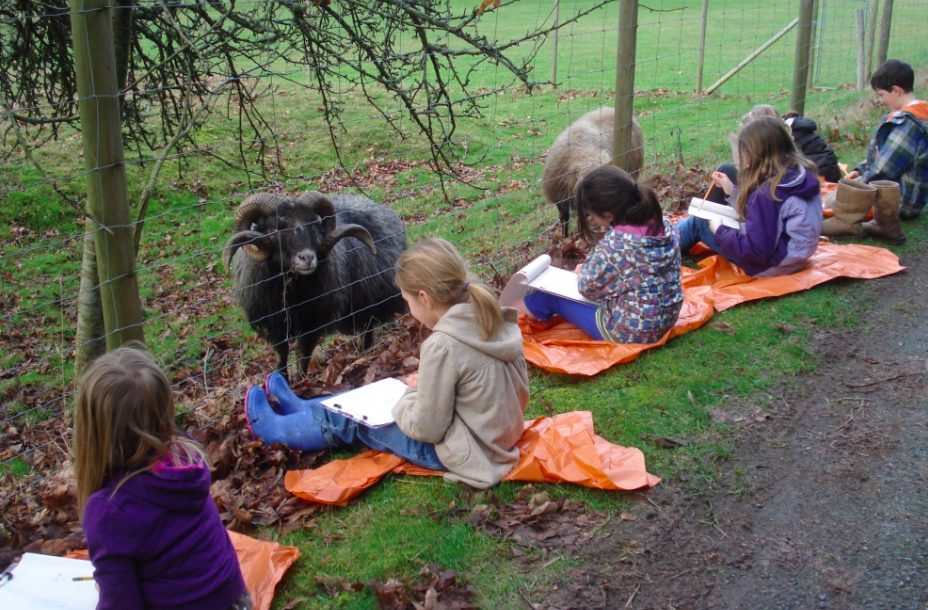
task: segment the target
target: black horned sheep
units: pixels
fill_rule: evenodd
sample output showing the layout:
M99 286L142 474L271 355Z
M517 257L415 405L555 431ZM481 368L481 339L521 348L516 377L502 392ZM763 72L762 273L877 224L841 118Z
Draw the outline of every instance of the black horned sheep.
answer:
M604 107L589 112L575 121L556 138L548 153L543 172L543 193L548 202L557 206L564 236L568 237L571 209L574 205L574 191L578 180L597 167L612 163L614 134L614 108ZM643 134L639 124L633 120L628 172L634 176L641 170L643 163Z
M399 256L406 248L405 228L401 219L390 209L359 195L337 194L329 198L317 192L308 192L295 199L275 194L257 194L246 197L234 216L234 234L224 246L223 263L233 274L233 297L253 328L268 341L278 355L277 370L285 375L292 338L296 340L299 356L299 370L305 374L308 361L320 338L334 332L349 334L364 333L364 348L370 347L373 323L392 320L395 313L405 312L405 304L394 282L394 268Z

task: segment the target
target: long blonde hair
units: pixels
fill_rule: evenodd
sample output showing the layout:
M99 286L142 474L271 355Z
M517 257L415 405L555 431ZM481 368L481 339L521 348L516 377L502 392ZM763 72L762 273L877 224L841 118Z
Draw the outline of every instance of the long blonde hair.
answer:
M736 202L736 210L741 217L745 219L748 197L765 183L769 184L770 196L776 201L775 191L789 169L803 167L817 176L818 170L814 163L797 151L789 129L781 119L770 117L761 117L745 125L738 137L739 162L738 183L738 194Z
M132 343L101 356L88 367L80 382L74 413L74 438L73 447L78 506L81 515L90 496L101 488L114 476L123 476L116 489L133 476L150 469L163 458L170 456L178 463L205 459L202 449L191 440L179 435L174 423L175 406L170 381L141 343Z
M423 291L434 301L448 306L468 302L472 304L476 320L485 341L497 337L503 326L503 316L502 311L492 290L484 284L477 283L475 277L468 273L466 263L452 244L441 238L430 238L403 252L397 262L395 280L401 290L413 294Z

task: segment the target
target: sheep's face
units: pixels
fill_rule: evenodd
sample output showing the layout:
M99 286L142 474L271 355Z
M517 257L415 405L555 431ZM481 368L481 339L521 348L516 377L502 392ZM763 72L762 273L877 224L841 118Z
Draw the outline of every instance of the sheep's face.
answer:
M315 272L319 263L318 252L325 236L325 229L322 221L316 213L303 207L290 205L279 205L275 215L265 215L254 220L250 229L270 236L270 264L279 263L281 269L300 275L307 276Z

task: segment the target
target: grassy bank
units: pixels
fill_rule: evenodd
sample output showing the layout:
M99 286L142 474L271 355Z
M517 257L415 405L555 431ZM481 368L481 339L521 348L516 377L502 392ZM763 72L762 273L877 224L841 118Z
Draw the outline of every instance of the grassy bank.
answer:
M488 67L478 74L490 94L484 116L462 122L454 150L470 184L450 184L446 200L428 167L422 138L397 139L354 92L344 94L346 128L338 137L346 172L331 172L338 164L319 114L316 94L270 75L267 82L276 86L274 134L266 134L281 151L262 177L219 162L192 149L167 164L148 212L139 260L146 339L178 381L178 389L201 388L182 404L190 427L210 426L203 406L217 407L216 418L237 408L242 388L258 382L273 360L230 303L229 284L218 265L220 248L231 232L231 212L245 193L279 185L288 190L352 188L347 172L374 198L386 202L406 220L411 242L429 234L448 237L477 262L480 275L511 271L526 253L547 248L556 210L544 203L538 183L545 151L560 131L591 108L611 104L617 17L615 5L560 34L557 85L504 88L501 73ZM676 492L696 494L721 485L737 494L737 484L718 476L737 438L737 429L710 420L709 407L729 409L746 396L760 408L778 398L772 388L798 374L814 372L817 363L806 345L817 328L867 326L853 281L837 281L804 293L738 307L713 318L725 326L700 329L590 380L532 371L529 418L582 409L592 411L598 434L616 443L643 449L650 470ZM375 608L372 594L341 591L337 597L322 584L414 575L432 560L474 585L480 608L520 608L571 562L546 556L523 574L510 545L467 524L468 509L487 502L489 496L431 479L389 477L346 508L324 509L302 530L287 534L264 528L256 535L299 546L303 554L278 594L278 608L291 598L308 598L299 608ZM70 399L82 223L8 142L11 161L0 168L0 233L9 237L0 247L0 283L4 328L0 341L0 410L5 428L31 426L66 413ZM678 166L710 168L729 156L726 134L754 102L788 109L794 34L790 34L712 97L693 97L699 21L697 8L666 1L663 13L642 11L638 56L636 114L645 132L647 175L660 174L674 184ZM856 163L880 115L867 94L839 87L853 80L853 16L834 10L827 21L818 85L805 106L844 162ZM710 84L794 18L798 4L730 0L710 20L705 83ZM34 153L68 194L83 193L78 133L42 148ZM520 2L485 15L480 28L505 41L549 17L550 2ZM540 485L553 498L569 497L616 518L637 496L565 486ZM915 3L897 2L895 51L919 66L928 65L928 46L904 44L917 24ZM218 118L198 135L199 146L217 152L239 146L227 121ZM37 477L28 448L0 465L22 482ZM129 167L131 201L138 201L153 165L136 160ZM902 256L925 247L928 236L919 221L905 225L910 242L892 249ZM550 41L539 50L534 66L540 82L552 70ZM502 503L513 502L521 484L501 484L492 491ZM684 446L668 450L642 437L683 440ZM477 3L455 0L456 11Z

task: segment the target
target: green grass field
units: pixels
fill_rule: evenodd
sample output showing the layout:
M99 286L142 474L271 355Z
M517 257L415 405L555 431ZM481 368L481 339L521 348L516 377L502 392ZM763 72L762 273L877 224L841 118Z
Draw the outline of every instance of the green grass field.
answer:
M346 130L338 134L346 171L355 172L370 196L385 201L407 220L410 241L437 234L458 244L485 277L514 270L529 252L545 250L557 213L541 196L542 156L559 132L587 110L612 103L617 38L617 3L559 33L556 86L510 87L502 68L486 65L475 76L489 92L483 117L462 121L453 153L474 172L470 185L452 184L447 189L458 208L444 200L436 178L422 165L427 156L422 137L397 138L355 91L344 94ZM758 407L779 399L773 388L798 374L814 372L816 364L805 345L816 327L871 328L854 313L862 306L852 281L837 281L804 293L738 307L715 317L731 326L734 335L705 327L590 380L532 371L529 418L580 409L593 411L598 434L614 442L643 449L650 470L678 493L697 494L720 486L737 493L737 484L719 475L739 431L709 421L708 407L732 408L734 398L749 397ZM273 360L230 303L229 282L222 274L219 249L231 233L231 215L244 193L268 186L260 179L189 149L165 167L148 212L138 265L148 344L171 371L207 388L182 405L190 423L207 402L225 412L237 407L242 387L258 382ZM538 596L571 561L546 558L524 574L512 560L511 544L480 532L445 507L470 508L485 498L439 480L389 477L346 508L327 509L316 515L314 527L284 535L267 528L255 534L299 546L303 555L278 593L277 608L293 598L308 598L299 608L376 608L370 592L332 594L316 580L352 582L412 576L432 560L474 585L480 608L515 609ZM31 425L65 411L71 404L74 332L83 222L49 187L8 137L0 146L8 161L0 167L0 292L4 322L0 335L0 419L8 426ZM645 132L646 175L659 174L675 179L678 164L709 169L729 158L727 135L754 103L773 103L781 112L789 109L795 29L709 97L694 97L700 22L700 3L665 0L639 10L635 113ZM863 2L829 1L820 26L821 49L805 108L843 161L853 165L863 157L866 140L882 115L869 94L845 86L855 80L856 35L854 13ZM274 88L274 142L280 151L280 166L267 179L290 190L334 190L337 164L315 93L273 74L265 82ZM711 3L705 59L704 89L798 16L799 2L729 0ZM890 53L920 68L916 91L924 96L928 54L920 1L896 0ZM478 28L492 40L507 41L551 19L552 2L522 0L483 15ZM67 194L84 192L79 133L36 150L35 155ZM553 498L574 498L610 515L618 515L632 496L565 486L541 485ZM228 121L217 115L197 135L198 147L225 152L239 147ZM153 164L129 163L130 201L138 202ZM928 244L922 222L905 224L909 242L894 249L902 258ZM27 451L0 464L22 482L36 476ZM539 48L532 70L537 82L551 80L551 40ZM685 439L687 446L672 451L642 440L643 435ZM503 502L511 501L522 485L502 484L493 490ZM561 18L584 4L577 0L561 2ZM478 0L453 0L455 12L478 6Z

